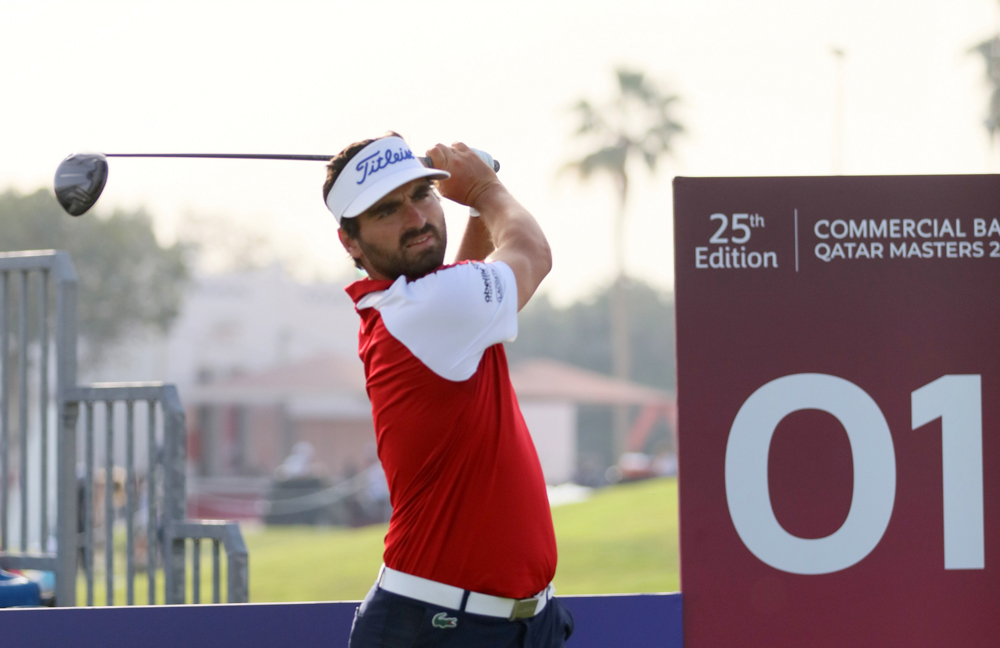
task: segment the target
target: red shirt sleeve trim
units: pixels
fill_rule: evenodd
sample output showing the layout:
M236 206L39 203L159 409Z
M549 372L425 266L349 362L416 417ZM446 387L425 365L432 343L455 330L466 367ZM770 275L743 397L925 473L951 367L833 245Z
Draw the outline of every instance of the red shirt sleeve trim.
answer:
M355 304L368 294L375 292L387 290L394 282L391 280L380 280L362 279L352 283L344 288Z

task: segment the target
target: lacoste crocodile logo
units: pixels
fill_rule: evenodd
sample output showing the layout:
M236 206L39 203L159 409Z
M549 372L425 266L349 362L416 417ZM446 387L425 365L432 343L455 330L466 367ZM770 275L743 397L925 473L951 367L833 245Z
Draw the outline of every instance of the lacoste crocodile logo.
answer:
M449 629L456 628L458 619L454 617L448 617L446 613L442 612L435 615L432 619L432 623L435 628Z

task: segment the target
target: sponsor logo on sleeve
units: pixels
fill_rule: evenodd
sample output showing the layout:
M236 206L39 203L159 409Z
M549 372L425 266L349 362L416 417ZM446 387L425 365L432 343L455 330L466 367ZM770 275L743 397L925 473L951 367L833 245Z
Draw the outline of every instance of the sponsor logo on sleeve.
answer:
M504 297L503 285L495 268L490 266L490 271L493 277L495 287L498 301L503 303Z
M493 301L493 287L491 283L490 275L482 264L475 264L475 266L479 272L484 284L484 299L487 304Z

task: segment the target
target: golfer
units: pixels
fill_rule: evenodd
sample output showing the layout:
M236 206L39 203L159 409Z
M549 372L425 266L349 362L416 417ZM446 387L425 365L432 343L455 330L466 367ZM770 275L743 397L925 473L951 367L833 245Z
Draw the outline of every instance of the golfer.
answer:
M360 316L359 353L364 364L379 456L388 481L393 512L385 540L384 563L373 587L357 611L350 640L351 647L468 646L562 647L574 627L570 613L552 596L557 550L542 470L510 382L503 343L517 337L517 312L525 305L551 268L550 248L537 222L512 196L475 151L460 143L428 150L434 168L423 166L400 136L393 134L352 144L331 160L323 194L337 220L341 243L367 277L347 287ZM454 265L443 265L447 236L439 193L444 197L474 209L480 215L469 219Z

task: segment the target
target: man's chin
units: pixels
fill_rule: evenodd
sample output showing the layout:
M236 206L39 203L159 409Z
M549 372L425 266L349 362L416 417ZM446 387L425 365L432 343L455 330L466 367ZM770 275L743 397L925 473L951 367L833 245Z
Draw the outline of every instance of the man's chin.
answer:
M400 276L405 276L411 280L419 278L437 269L443 264L446 246L446 241L439 238L435 245L423 249L408 251L406 249L398 250L392 255L383 254L378 249L369 247L362 243L362 249L365 253L367 265L376 272L378 276L394 280Z
M429 248L416 255L412 260L408 260L407 267L403 273L407 278L411 280L419 278L439 268L444 263L444 250L439 250L435 248Z

